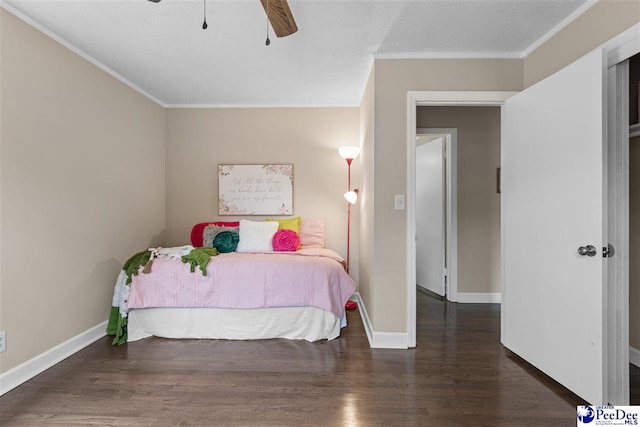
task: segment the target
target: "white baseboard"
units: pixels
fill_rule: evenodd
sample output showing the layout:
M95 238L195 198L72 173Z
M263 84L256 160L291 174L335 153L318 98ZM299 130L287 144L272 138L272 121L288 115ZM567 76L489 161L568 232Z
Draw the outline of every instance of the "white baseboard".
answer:
M629 349L629 362L637 367L640 367L640 350L630 346Z
M478 293L458 292L457 297L457 303L501 303L501 293Z
M400 333L378 332L373 329L372 325L365 306L359 293L355 293L352 297L358 304L358 308L362 319L369 343L371 348L400 349L408 349L408 333Z
M4 373L0 374L0 396L19 386L42 372L105 336L106 334L107 320L91 328L31 359L15 367Z

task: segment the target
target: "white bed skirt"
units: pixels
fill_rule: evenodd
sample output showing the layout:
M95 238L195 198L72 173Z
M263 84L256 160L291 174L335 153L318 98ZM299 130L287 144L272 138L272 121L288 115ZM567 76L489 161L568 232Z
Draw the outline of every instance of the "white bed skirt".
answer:
M346 316L339 320L331 312L315 307L284 307L278 308L244 309L187 308L161 308L133 309L128 314L128 342L134 341L153 336L169 338L214 339L247 340L279 338L294 339L304 339L311 342L324 339L330 340L339 336L341 327L346 325Z

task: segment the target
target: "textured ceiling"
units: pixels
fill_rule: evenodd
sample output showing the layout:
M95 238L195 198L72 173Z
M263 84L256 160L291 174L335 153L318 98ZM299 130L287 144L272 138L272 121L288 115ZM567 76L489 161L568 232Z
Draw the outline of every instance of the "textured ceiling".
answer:
M265 46L266 16L259 0L207 0L207 30L202 30L203 0L163 0L158 4L142 0L0 0L1 5L166 106L292 106L359 105L374 57L521 57L549 33L592 4L591 0L427 0L420 1L371 0L288 0L300 31L286 38L277 38L271 33L271 46Z

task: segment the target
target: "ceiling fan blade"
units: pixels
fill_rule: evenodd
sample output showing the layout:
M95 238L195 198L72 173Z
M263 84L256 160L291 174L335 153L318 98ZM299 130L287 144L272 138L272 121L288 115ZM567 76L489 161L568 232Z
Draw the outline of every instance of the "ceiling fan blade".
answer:
M155 3L158 3L162 0L148 0Z
M295 33L298 29L288 4L286 0L268 0L269 8L267 12L267 0L260 0L266 12L272 27L277 37L284 37Z

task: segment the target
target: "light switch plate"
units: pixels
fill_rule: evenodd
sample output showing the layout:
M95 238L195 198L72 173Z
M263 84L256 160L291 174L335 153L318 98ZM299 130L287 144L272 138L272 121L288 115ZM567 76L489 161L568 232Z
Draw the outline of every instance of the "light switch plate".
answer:
M395 195L395 210L404 210L405 208L405 196L403 195Z

